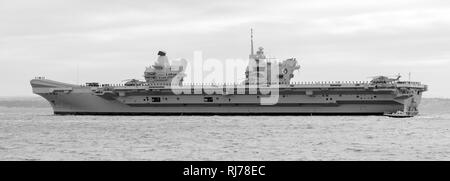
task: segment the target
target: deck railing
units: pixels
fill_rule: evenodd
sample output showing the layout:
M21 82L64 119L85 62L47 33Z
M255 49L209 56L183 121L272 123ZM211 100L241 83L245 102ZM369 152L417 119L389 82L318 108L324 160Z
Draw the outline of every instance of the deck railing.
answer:
M289 83L283 82L278 83L278 85L283 87L310 86L338 87L341 86L365 86L374 85L409 86L425 86L419 82L405 81L400 81L382 84L371 84L370 81L304 81L302 82L293 82ZM188 83L178 84L172 85L168 83L145 83L143 84L130 85L120 84L99 84L98 87L131 87L148 86L153 87L164 86L173 86L182 88L183 87L195 87L199 86L204 87L218 87L244 86L248 85L253 86L258 84L231 83L225 83L221 84L215 83ZM272 83L273 84L259 84L260 86L277 85ZM95 86L79 85L82 87L93 87Z

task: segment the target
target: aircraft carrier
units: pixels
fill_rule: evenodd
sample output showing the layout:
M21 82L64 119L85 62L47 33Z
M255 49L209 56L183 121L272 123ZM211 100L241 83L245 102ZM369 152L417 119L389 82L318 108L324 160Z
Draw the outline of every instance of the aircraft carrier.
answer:
M51 105L55 114L110 115L206 115L313 115L385 115L395 117L409 117L417 115L422 93L427 90L427 86L419 82L401 81L399 76L395 78L384 76L376 76L371 81L291 82L295 72L300 68L296 59L292 58L277 62L271 62L265 55L261 46L255 54L253 48L253 34L251 40L251 52L249 58L249 63L245 72L245 81L239 83L213 84L183 83L186 68L182 65L176 66L170 64L165 52L159 50L157 61L151 66L146 68L144 75L145 81L131 79L123 84L101 84L94 82L78 85L59 82L40 77L34 78L30 82L34 93L39 95L46 99Z

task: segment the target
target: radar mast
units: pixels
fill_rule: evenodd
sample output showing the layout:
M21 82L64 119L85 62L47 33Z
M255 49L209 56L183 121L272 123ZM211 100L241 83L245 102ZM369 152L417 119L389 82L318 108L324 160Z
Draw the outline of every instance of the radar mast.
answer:
M251 58L254 56L254 52L253 37L253 30L251 27L251 52L249 57Z

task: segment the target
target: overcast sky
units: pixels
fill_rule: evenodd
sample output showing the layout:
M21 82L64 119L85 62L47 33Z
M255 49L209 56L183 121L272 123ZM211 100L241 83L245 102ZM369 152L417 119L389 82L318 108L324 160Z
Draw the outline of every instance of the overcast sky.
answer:
M201 0L177 1L125 0L121 1L105 0L28 0L0 0L0 75L2 83L0 96L25 96L32 95L29 80L37 76L44 76L49 79L72 83L92 82L117 83L129 78L142 78L144 69L155 61L157 50L166 50L169 59L182 58L193 59L193 51L202 51L205 58L215 58L221 60L229 58L247 58L249 53L249 28L255 29L255 46L263 46L268 56L282 58L296 57L302 67L293 81L367 80L369 76L402 74L407 81L409 71L412 79L429 85L429 91L424 94L425 97L450 97L450 1L446 0L375 0L366 1L360 0L332 0L320 1L316 0L270 1L257 0L253 1L223 1Z

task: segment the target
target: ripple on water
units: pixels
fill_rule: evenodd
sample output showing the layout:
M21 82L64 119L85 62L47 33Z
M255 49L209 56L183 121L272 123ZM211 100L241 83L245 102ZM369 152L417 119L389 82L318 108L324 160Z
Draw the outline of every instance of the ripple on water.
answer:
M0 108L0 160L244 160L408 160L449 160L448 144L450 121L450 115L423 115L408 119L393 119L376 116L267 116L176 116L172 117L152 116L54 116L50 109L10 109Z

